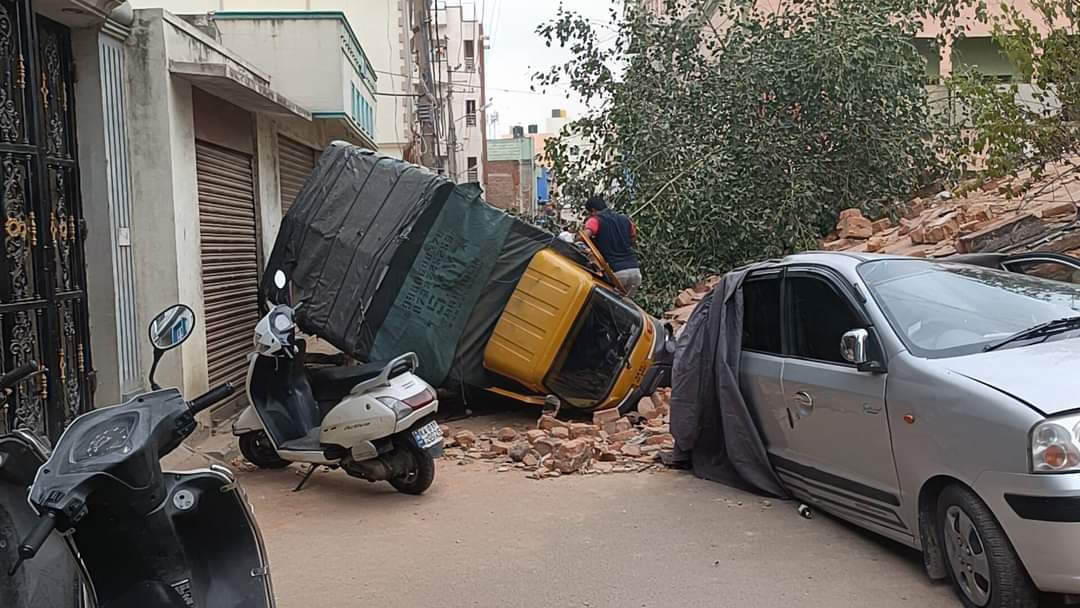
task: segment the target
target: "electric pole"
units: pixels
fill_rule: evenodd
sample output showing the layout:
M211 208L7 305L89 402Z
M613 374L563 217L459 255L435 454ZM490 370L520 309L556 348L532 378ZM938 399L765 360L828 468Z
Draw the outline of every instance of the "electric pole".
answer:
M447 61L446 111L447 119L447 153L448 171L451 178L455 182L459 181L457 165L457 145L456 128L454 120L452 91L453 83L452 69Z

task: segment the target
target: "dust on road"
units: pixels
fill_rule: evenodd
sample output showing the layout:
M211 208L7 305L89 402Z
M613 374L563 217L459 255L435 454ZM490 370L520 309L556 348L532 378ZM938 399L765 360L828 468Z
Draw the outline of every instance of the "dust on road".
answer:
M240 480L250 496L269 551L275 589L280 608L385 606L574 607L765 606L835 607L840 606L959 606L948 585L931 583L923 573L919 554L819 514L810 521L797 516L793 503L774 502L768 507L760 498L674 471L619 475L568 476L557 479L531 480L516 472L497 473L486 463L459 464L442 459L433 488L421 498L398 494L385 483L371 484L337 472L319 471L301 493L291 493L299 478L296 470L240 473Z

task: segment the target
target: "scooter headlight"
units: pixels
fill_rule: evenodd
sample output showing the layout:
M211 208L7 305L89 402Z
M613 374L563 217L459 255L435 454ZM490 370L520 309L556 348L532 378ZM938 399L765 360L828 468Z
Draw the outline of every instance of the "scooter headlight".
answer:
M1031 466L1034 473L1080 472L1080 415L1071 415L1048 419L1036 425L1031 432Z
M395 398L389 397L378 397L377 400L394 411L397 421L402 420L413 413L413 409L405 403Z

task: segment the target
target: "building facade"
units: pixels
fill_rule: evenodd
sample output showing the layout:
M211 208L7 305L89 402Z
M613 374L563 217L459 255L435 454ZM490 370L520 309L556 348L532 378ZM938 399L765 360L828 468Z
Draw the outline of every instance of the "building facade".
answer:
M131 245L135 252L135 309L139 327L145 327L158 311L178 301L192 307L198 319L193 335L158 373L160 384L181 387L186 394L197 394L223 381L243 386L246 357L251 348L251 331L259 317L258 288L264 257L275 238L282 214L278 153L283 124L298 123L305 138L311 131L328 130L339 136L339 120L316 123L311 112L271 86L271 76L187 20L160 9L136 10L131 34L125 46L132 200ZM210 414L209 418L225 418L243 400L241 396ZM149 369L151 352L140 352L141 369Z
M96 61L77 61L79 83L66 98L60 88L49 97L51 108L64 107L69 97L96 122L79 115L78 148L87 151L81 167L83 198L107 202L86 211L90 235L85 244L85 280L70 272L74 284L86 285L89 313L73 287L56 296L71 306L56 308L58 331L39 320L41 336L74 335L49 365L68 382L84 376L76 391L50 383L47 390L65 404L49 416L60 420L89 403L96 383L96 402L109 405L144 389L153 351L144 343L145 327L161 309L178 302L191 306L199 319L194 334L158 372L159 382L195 395L223 381L243 385L252 332L259 315L258 282L281 221L323 149L332 140L344 140L370 148L376 147L378 77L347 18L341 12L267 14L224 11L180 17L161 9L126 9L126 23L73 37L72 50ZM60 248L74 256L82 217L57 214L56 228L49 230L69 240ZM203 420L211 425L235 412L245 399L241 394ZM56 206L71 209L77 198L68 195ZM58 166L71 166L75 159L57 157ZM31 217L51 217L44 209ZM79 310L90 318L80 325ZM60 151L74 154L74 144ZM79 183L66 176L62 184ZM85 345L77 339L90 333Z
M361 2L344 0L275 0L271 2L256 0L134 0L135 7L160 7L180 15L206 15L221 28L223 43L236 50L270 73L275 75L277 59L294 66L314 52L310 47L341 39L339 35L326 32L324 37L309 37L318 27L296 27L293 23L306 19L325 22L327 17L340 16L340 22L354 40L362 41L363 59L372 72L370 96L358 87L357 114L361 122L371 122L371 146L385 154L415 162L419 161L415 84L418 78L413 46L413 6L425 4L425 0L365 0ZM284 56L270 60L269 47L288 49ZM255 32L268 36L243 43L237 39ZM282 40L274 41L279 32L279 25L290 29ZM352 115L353 99L345 98L345 113ZM303 74L300 82L315 82L314 74ZM298 40L292 37L304 29L309 36ZM320 71L325 67L307 63L308 68ZM249 21L246 25L234 23L227 25L226 21ZM305 95L293 95L303 103Z
M533 216L537 214L537 171L536 158L532 139L527 137L503 138L488 141L487 187L485 198L489 203L520 215Z
M445 5L436 2L431 21L433 46L435 57L434 65L437 106L435 115L441 140L440 145L446 152L437 157L437 168L456 182L478 183L486 189L487 127L486 111L488 106L485 85L484 59L485 41L482 22L476 18L474 5Z

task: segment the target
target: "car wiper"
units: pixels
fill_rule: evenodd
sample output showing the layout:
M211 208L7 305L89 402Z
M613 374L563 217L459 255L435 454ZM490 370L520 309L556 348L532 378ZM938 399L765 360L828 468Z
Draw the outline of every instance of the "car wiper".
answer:
M989 352L1018 341L1039 338L1045 338L1056 334L1075 329L1080 329L1080 316L1076 316L1053 320L1035 326L1012 335L998 342L988 345L983 348L983 352Z

